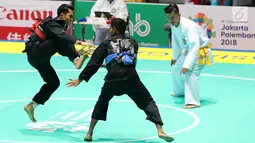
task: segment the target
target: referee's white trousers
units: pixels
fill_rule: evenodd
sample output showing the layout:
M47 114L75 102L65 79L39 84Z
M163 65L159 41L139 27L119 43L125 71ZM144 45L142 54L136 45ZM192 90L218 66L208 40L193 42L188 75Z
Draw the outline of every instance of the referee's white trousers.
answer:
M109 29L105 28L96 28L95 35L94 43L95 45L99 45L107 39L111 38L110 37L110 34Z
M176 63L172 67L173 88L173 92L174 96L184 96L185 98L185 104L192 104L199 105L200 107L200 103L199 84L199 80L200 74L205 66L206 65L195 64L192 70L189 70L187 73L183 74L184 73L181 74L182 67L187 54L185 51L177 60Z

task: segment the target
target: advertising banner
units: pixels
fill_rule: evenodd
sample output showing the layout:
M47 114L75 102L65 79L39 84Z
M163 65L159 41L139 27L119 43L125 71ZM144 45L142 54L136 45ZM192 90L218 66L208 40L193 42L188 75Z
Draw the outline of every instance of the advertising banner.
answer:
M253 43L255 36L255 20L251 18L251 14L255 12L255 8L241 7L210 6L186 5L179 5L181 16L187 17L198 23L202 27L206 30L212 44L212 48L216 49L233 50L255 50ZM131 36L137 40L141 46L147 46L151 47L156 46L169 46L168 32L164 30L164 26L167 22L167 20L163 10L167 4L155 4L127 3L128 10L130 15L130 21L129 27ZM80 0L75 3L76 12L75 17L76 20L90 15L90 11L95 2L87 1L82 1ZM84 30L81 25L75 25L75 35L77 38L81 38L84 36L86 40L93 40L94 32L91 25L87 25L85 30L85 34L83 36L82 34Z
M149 4L145 4L127 3L128 10L130 18L129 25L130 31L130 35L138 41L141 46L168 46L168 34L164 29L164 25L167 21L163 11L164 5L156 4L158 5ZM76 11L75 14L75 18L76 20L90 15L90 11L95 2L91 2L87 1L88 2L80 1L76 1L75 4ZM75 36L78 38L82 38L82 36L84 36L86 40L90 40L94 37L94 32L91 25L87 25L86 28L86 33L85 35L81 35L82 33L81 28L82 30L81 25L75 25Z
M0 2L0 40L27 40L28 36L29 36L30 32L26 27L31 27L31 26L36 18L40 18L44 19L48 16L52 16L53 17L57 16L57 9L61 4L66 3L71 3L67 1L34 1L28 0L24 1L18 0L4 0Z
M188 17L196 22L206 30L209 37L210 37L213 48L217 49L236 50L255 50L255 47L253 46L255 35L255 20L250 16L255 12L255 8L241 7L235 7L213 6L188 6L182 5L184 6L180 6L181 14L186 17Z

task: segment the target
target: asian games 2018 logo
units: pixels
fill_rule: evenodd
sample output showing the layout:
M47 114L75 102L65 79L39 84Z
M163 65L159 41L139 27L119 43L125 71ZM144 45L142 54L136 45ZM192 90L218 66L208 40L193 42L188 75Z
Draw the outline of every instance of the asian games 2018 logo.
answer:
M198 13L198 14L194 16L194 17L193 19L190 15L189 19L190 19L197 23L206 30L207 34L210 39L213 37L214 39L216 36L216 30L215 32L214 27L212 19L208 18L205 14L201 13Z

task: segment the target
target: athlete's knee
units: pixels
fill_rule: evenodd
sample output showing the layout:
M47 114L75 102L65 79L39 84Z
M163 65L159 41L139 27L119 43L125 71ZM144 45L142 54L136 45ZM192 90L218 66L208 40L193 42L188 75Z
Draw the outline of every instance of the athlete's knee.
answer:
M148 103L145 108L147 110L152 110L156 108L158 108L155 102L156 101L152 101Z
M49 84L50 86L53 90L57 90L55 89L59 88L60 84L60 82L59 78L52 78L51 80L47 82L48 86Z
M148 101L144 101L142 102L137 104L138 108L142 110L149 110L147 109L151 110L149 109L154 106L155 108L156 104L155 101L152 99Z

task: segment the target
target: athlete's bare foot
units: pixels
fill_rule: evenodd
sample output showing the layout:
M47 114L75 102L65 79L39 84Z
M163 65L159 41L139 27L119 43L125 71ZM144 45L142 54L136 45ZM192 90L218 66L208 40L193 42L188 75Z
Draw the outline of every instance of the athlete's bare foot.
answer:
M172 142L174 139L175 138L171 137L164 133L163 128L162 130L162 125L156 124L156 127L158 131L158 137L162 139L163 139L168 142Z
M174 96L176 94L171 93L173 94L170 94L170 96Z
M174 141L174 138L165 134L166 133L160 133L158 134L159 138L160 138L168 142L170 142Z
M37 122L34 117L34 109L33 104L36 104L32 102L30 103L24 107L24 109L28 115L28 116L32 122L35 122L33 123Z
M96 125L98 121L97 119L91 118L91 120L90 124L89 129L86 136L85 135L84 141L87 141L88 142L93 140L92 137L94 129L94 128Z
M201 107L198 105L192 104L188 104L183 107L185 109L189 109Z
M88 133L84 139L84 141L90 142L91 140L92 142L92 135L89 134Z

